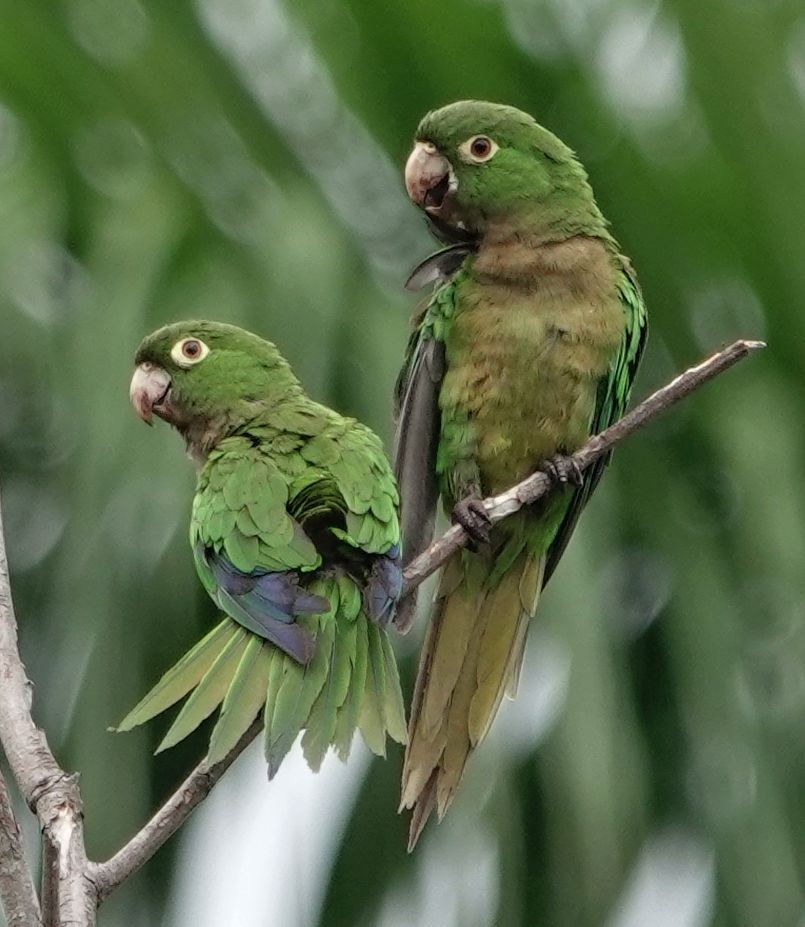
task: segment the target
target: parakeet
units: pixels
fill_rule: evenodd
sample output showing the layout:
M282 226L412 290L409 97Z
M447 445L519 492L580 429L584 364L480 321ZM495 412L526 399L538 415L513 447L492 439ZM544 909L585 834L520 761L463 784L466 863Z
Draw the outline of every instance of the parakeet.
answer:
M566 145L527 114L509 106L465 100L431 112L420 121L404 178L410 199L423 210L434 235L448 246L419 265L408 282L411 289L434 283L433 294L416 322L396 391L398 422L395 461L401 494L404 562L418 554L431 540L437 498L475 540L475 549L457 553L443 567L422 651L411 710L400 807L413 809L409 847L413 846L434 807L440 819L452 801L470 753L484 738L504 696L516 692L529 620L605 464L600 462L581 475L565 457L623 413L646 339L646 310L636 278L597 206L584 168ZM542 501L491 527L480 499L509 488L542 465L558 486ZM401 627L411 621L410 601L397 611Z
M173 746L222 705L209 745L208 763L223 759L262 712L269 777L273 776L301 730L304 756L315 771L331 744L344 760L357 727L371 750L384 756L387 735L401 743L407 735L397 667L387 632L401 588L397 487L379 440L368 428L309 399L275 345L235 326L206 321L190 321L167 325L144 339L137 350L129 397L146 423L156 414L180 432L199 471L190 522L190 544L201 584L225 616L156 686L118 726L123 731L143 723L189 695L158 749Z

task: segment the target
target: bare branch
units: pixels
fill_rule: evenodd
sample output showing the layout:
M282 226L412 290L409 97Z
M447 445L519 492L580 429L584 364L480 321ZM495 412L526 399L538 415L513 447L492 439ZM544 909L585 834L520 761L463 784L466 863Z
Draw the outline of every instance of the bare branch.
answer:
M619 442L647 424L704 384L756 350L765 346L763 342L740 340L686 371L643 401L621 419L599 434L590 438L571 458L582 471L610 451ZM467 544L468 536L461 526L454 525L425 551L407 566L404 572L404 595L408 594L446 562L452 554ZM551 490L552 482L545 473L538 471L503 493L484 500L486 511L493 523L511 515L527 504L535 502Z
M253 723L232 751L223 760L209 768L204 760L190 774L176 791L137 834L108 861L101 864L90 864L89 875L97 889L99 904L119 885L145 864L183 823L198 804L203 801L224 773L257 735L263 727L262 718Z
M58 900L57 881L54 877L58 854L50 842L43 840L42 845L41 878L41 906L43 927L58 927Z
M9 797L4 778L0 774L0 900L9 927L38 927L41 923L41 915L37 894L25 859L21 834Z
M71 776L61 769L52 754L42 731L36 727L31 714L31 685L19 656L16 620L13 609L2 525L0 513L0 686L3 696L0 700L0 738L13 775L28 805L38 816L42 829L45 846L54 850L45 857L54 859L54 865L42 874L46 885L51 882L59 922L77 927L94 924L96 908L93 885L87 881L80 798L76 776ZM50 886L44 894L51 895Z
M208 794L226 770L261 730L263 723L259 720L252 725L232 752L222 761L210 769L203 761L142 829L108 862L89 865L89 876L97 887L99 900L103 899L145 863L185 821L192 811ZM764 344L756 341L739 341L685 372L646 399L620 420L600 434L591 438L573 457L582 471L611 450L614 445L652 420L705 383ZM403 595L409 594L456 551L466 545L468 537L460 526L453 526L407 567L404 573ZM551 490L551 481L543 472L536 472L509 490L483 501L492 521L498 521L519 510L524 505L535 501Z

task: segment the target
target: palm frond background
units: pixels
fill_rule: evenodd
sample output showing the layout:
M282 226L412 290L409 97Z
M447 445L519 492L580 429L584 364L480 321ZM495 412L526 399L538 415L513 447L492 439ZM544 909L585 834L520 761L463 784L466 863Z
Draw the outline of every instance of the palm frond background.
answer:
M396 806L400 753L371 764L358 748L348 768L330 762L316 780L295 757L269 789L257 754L244 758L186 830L107 904L100 924L391 927L413 924L473 927L801 927L805 920L805 451L802 425L805 402L805 12L796 0L412 0L396 4L367 0L0 0L0 473L23 654L36 685L36 712L63 764L82 773L89 853L107 856L137 827L202 752L205 735L154 760L160 725L126 737L106 733L173 659L197 638L213 613L194 575L185 535L193 476L168 428L145 433L129 410L126 391L134 348L142 335L170 318L211 317L243 324L275 340L313 394L390 436L390 394L415 299L400 289L407 269L428 252L428 235L401 190L400 169L420 114L453 98L478 97L510 102L530 111L578 150L617 234L638 269L652 315L652 335L636 393L643 394L708 351L737 336L766 338L770 348L622 447L544 599L518 701L506 706L449 817L409 859ZM410 683L417 641L400 643Z

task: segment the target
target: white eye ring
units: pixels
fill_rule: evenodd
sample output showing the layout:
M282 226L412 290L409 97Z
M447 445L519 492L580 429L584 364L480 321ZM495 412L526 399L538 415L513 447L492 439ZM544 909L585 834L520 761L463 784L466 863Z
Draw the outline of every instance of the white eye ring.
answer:
M202 341L198 338L190 336L182 339L175 344L171 350L171 358L179 367L188 368L194 366L204 359L209 353L209 347Z
M487 162L494 156L499 149L498 144L492 139L485 135L475 135L468 139L459 146L458 151L460 156L465 162L478 164ZM480 142L484 142L489 144L489 150L480 155L473 152L473 148Z

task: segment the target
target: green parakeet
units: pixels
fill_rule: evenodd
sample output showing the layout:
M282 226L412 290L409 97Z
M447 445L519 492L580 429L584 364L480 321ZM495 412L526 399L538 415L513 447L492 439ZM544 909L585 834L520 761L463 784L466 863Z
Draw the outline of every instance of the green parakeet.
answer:
M408 282L413 289L435 282L433 294L416 323L397 388L398 423L396 467L401 492L404 559L408 561L430 543L437 497L476 540L476 550L457 553L443 568L421 656L412 706L403 778L402 807L413 808L409 845L413 846L434 806L441 818L454 797L469 754L485 736L505 694L515 694L527 631L542 589L567 544L580 513L602 474L603 461L582 475L563 457L623 414L646 338L646 312L636 278L597 206L584 169L568 146L525 113L504 105L465 100L427 114L420 123L404 173L411 200L424 211L433 232L447 247L420 264ZM480 500L516 484L541 465L556 479L557 489L542 501L491 528ZM408 603L397 612L400 626L409 622L413 607Z
M384 755L387 736L404 743L406 731L397 667L386 631L401 589L397 487L379 440L368 428L311 400L273 344L233 326L201 320L168 325L144 339L137 351L130 393L134 408L147 423L156 414L178 430L199 470L190 523L190 542L200 581L225 617L163 678L120 724L121 731L140 725L189 695L158 749L175 745L222 705L209 745L208 762L222 760L261 712L269 777L273 776L301 730L303 751L310 766L317 770L330 745L345 759L357 727L373 752Z

